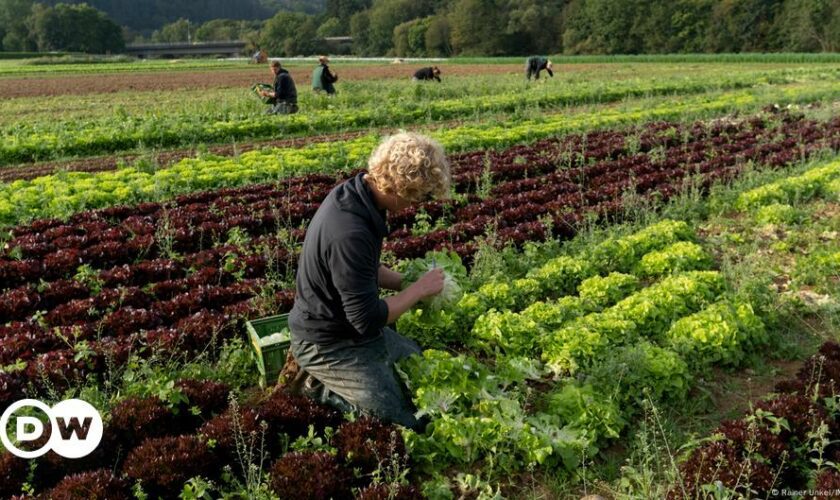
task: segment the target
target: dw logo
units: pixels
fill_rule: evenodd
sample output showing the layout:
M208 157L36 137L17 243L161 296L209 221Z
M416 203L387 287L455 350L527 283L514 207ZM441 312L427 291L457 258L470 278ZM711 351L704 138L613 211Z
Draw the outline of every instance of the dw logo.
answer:
M71 459L81 458L93 452L101 441L103 433L103 425L100 413L87 402L77 399L73 399L62 401L51 408L43 402L32 399L25 399L16 402L7 408L0 418L0 441L9 452L21 458L30 459L39 457L51 450L63 457ZM46 414L49 418L51 430L48 442L39 449L31 451L22 450L14 445L8 434L9 430L9 420L15 412L26 407L36 408ZM36 417L21 415L16 418L15 435L18 442L32 442L44 435L44 424Z

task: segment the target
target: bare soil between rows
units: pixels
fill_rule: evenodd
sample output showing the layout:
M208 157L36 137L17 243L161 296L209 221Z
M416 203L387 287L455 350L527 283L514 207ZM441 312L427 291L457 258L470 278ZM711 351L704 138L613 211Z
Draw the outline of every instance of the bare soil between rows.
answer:
M48 76L43 75L0 79L0 100L23 97L100 94L133 91L159 91L185 89L201 90L218 88L247 87L259 81L269 81L271 75L267 65L256 65L242 69L187 70L104 74L91 74ZM341 81L410 78L416 70L427 65L417 64L388 64L365 66L343 66L339 64L330 66L339 76L339 92ZM516 64L448 64L442 67L443 76L467 76L520 71L523 66ZM293 67L289 70L299 88L309 87L312 67ZM579 65L574 68L580 71Z

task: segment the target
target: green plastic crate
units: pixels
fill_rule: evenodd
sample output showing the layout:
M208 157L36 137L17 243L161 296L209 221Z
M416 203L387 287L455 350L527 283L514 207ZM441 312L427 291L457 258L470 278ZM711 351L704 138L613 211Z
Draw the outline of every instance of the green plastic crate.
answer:
M258 319L246 322L246 327L255 355L260 376L260 386L265 387L276 382L285 362L286 354L290 344L290 340L288 332L288 314L282 314ZM285 330L286 332L281 340L269 345L260 345L260 339Z
M274 98L270 97L265 97L259 94L259 90L267 90L272 91L274 90L274 86L270 84L262 83L257 83L251 87L251 91L261 99L263 103L268 104L273 104Z

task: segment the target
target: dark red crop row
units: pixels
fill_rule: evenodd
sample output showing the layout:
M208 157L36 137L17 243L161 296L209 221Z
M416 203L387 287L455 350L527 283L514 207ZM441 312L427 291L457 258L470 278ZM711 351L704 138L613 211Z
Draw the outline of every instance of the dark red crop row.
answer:
M328 176L305 176L271 184L187 195L167 204L145 204L77 214L71 221L37 221L30 226L16 228L0 262L3 287L0 301L0 366L25 361L24 369L0 374L0 405L20 397L25 387L66 387L91 374L100 374L109 363L121 364L131 352L146 352L150 346L195 351L238 333L243 319L290 309L294 291L273 289L277 282L266 275L283 276L294 269L296 248L305 234L301 226L317 208L318 202L339 179ZM552 172L526 178L519 158L528 151L522 147L480 155L462 155L453 159L456 174L489 157L493 172L512 179L492 187L494 195L484 199L467 192L458 203L434 202L422 205L433 223L442 222L446 228L415 236L407 226L417 221L417 209L394 214L389 222L396 227L385 246L399 258L422 256L427 250L448 246L468 258L489 227L496 227L497 242L519 244L529 241L571 236L588 216L612 221L625 213L624 193L633 192L642 197L667 199L681 191L688 176L696 176L702 188L736 176L748 160L767 167L781 166L821 148L840 149L840 119L822 123L790 118L771 128L759 119L713 126L656 124L630 134L655 153L626 155L613 131L542 143L532 148L555 159ZM559 149L576 141L598 145L597 160L568 167Z
M690 147L693 151L704 152L706 140L716 145L738 140L740 134L749 134L751 130L761 130L768 126L764 118L758 117L739 123L721 121L710 124L702 122L686 125L667 122L651 122L633 131L597 131L586 134L569 136L559 143L552 141L541 141L535 144L512 147L502 152L476 151L453 156L453 162L459 166L453 178L460 192L473 192L481 182L481 177L487 165L491 166L492 182L499 182L537 175L555 170L560 163L566 168L579 167L598 161L613 160L636 153L647 153L656 148L674 148L680 145ZM785 115L781 121L789 121L796 118ZM496 169L501 164L504 168Z
M223 464L231 465L233 474L242 475L242 466L269 464L270 481L276 492L296 498L311 498L315 492L323 492L317 498L351 499L351 488L362 489L364 498L377 488L370 485L374 471L395 461L405 466L408 459L401 435L395 427L367 417L346 423L336 410L320 405L305 397L290 395L278 388L262 402L228 407L229 388L223 384L206 381L181 380L175 385L188 400L172 408L156 397L126 398L113 408L103 434L103 441L94 453L78 460L67 460L51 452L37 459L34 476L29 480L30 464L7 453L0 456L0 497L7 498L20 494L24 483L28 481L46 498L131 498L131 484L141 483L145 493L156 498L177 498L189 478L199 476L212 480L220 479ZM337 455L313 452L284 452L287 443L307 434L311 425L319 433L329 426L336 430L331 443L338 451ZM31 444L33 449L41 446L50 438L48 434ZM421 498L413 488L405 487L408 498ZM242 453L254 443L251 457Z
M680 144L664 150L657 156L640 154L557 171L538 177L506 182L495 186L492 191L495 196L482 200L469 199L466 204L449 211L455 215L446 219L445 228L413 237L411 227L421 211L426 211L433 225L438 218L447 218L447 209L437 202L400 212L393 219L404 226L392 232L386 247L399 259L420 257L430 250L448 246L465 256L470 255L475 247L473 241L494 224L498 229L498 241L518 244L534 235L542 235L540 219L548 216L553 222L554 228L565 234L589 212L610 218L620 215L623 210L622 196L629 192L644 196L654 195L666 199L680 191L686 179L694 175L707 187L714 182L733 178L746 163L751 162L757 167L773 168L792 163L823 149L840 150L840 118L824 123L801 120L787 122L777 129L754 128L734 134L735 142L725 142L718 136L699 142L700 151L693 151L695 143Z
M774 398L756 402L753 409L743 419L725 421L712 433L721 437L696 448L680 467L681 481L672 490L668 498L703 498L705 485L713 485L718 481L726 488L751 498L773 498L777 489L818 491L816 496L837 497L836 491L840 483L840 473L832 464L840 463L840 423L834 406L840 385L840 345L829 341L820 348L819 353L808 359L795 378L778 384ZM820 458L824 461L821 467L814 461Z
M531 175L526 178L495 184L490 192L495 198L478 202L473 198L468 198L468 207L456 211L456 219L467 220L480 213L492 215L523 202L545 203L553 194L580 193L581 197L591 191L592 187L622 181L627 182L655 172L682 169L706 171L729 166L736 162L768 162L774 165L786 164L809 151L796 150L804 145L811 151L822 147L840 149L840 119L822 123L799 119L784 122L779 127L767 128L758 125L765 122L754 120L740 123L741 129L730 123L724 128L730 132L727 136L704 133L707 129L697 124L690 127L675 124L671 126L672 135L694 138L687 142L665 141L657 155L638 153L567 168L562 164L562 160L537 149L530 154L553 163L548 175ZM511 150L479 156L467 156L473 166L460 164L459 168L470 171L479 170L487 163L491 164L499 177L505 177L505 172L511 170L517 173L529 165L520 163L521 154ZM395 226L411 227L415 223L417 213L424 211L434 219L447 214L441 202L433 202L419 207L408 209L391 217L390 222ZM549 186L556 190L530 196L530 192L543 189ZM505 198L505 195L518 195L513 198Z
M37 310L46 312L48 326L60 326L67 323L60 318L82 315L86 309L95 308L103 312L107 309L122 305L145 307L156 301L167 301L198 287L222 287L231 285L236 281L264 278L269 271L283 275L295 258L295 249L286 247L284 243L273 237L259 237L248 242L247 246L224 245L176 258L158 258L129 265L125 264L97 272L92 276L21 285L0 294L0 323L25 319ZM66 312L75 309L76 313Z

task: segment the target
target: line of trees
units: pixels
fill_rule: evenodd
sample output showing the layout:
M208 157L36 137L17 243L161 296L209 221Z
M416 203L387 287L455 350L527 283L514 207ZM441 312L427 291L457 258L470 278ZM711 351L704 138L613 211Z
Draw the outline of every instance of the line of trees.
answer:
M279 11L298 11L310 14L318 14L324 10L324 0L39 0L50 5L60 2L69 3L79 3L83 1L95 8L103 11L117 23L133 31L148 34L164 25L183 18L198 24L217 19L266 20Z
M840 0L461 0L372 0L362 9L353 9L366 0L328 0L324 23L347 27L354 40L354 52L367 55L390 53L400 56L481 55L519 55L533 53L605 54L717 52L840 51Z
M331 36L352 35L352 52L359 55L380 56L524 55L538 53L601 54L775 52L828 52L840 50L840 0L326 0L325 11L317 15L281 12L266 22L256 43L276 55L296 55L323 51L318 39Z
M122 28L102 12L85 4L65 4L61 3L51 6L26 0L0 0L0 47L7 51L65 51L95 53L120 52L125 46Z
M352 52L359 55L380 56L520 55L538 53L615 54L719 52L840 51L840 0L324 0L250 0L239 2L219 0L90 0L113 9L126 3L155 5L157 18L166 18L187 4L227 13L216 4L226 4L233 9L303 9L302 5L323 7L318 13L281 11L267 19L214 19L203 22L189 15L160 27L150 35L127 26L120 38L119 27L103 13L84 4L41 5L29 0L0 0L0 38L3 50L75 50L98 52L121 50L122 39L166 42L232 40L247 40L250 49L261 47L277 57L330 51L323 38L350 35L353 39Z
M311 14L323 11L323 0L162 0L86 0L87 3L72 0L0 0L0 50L21 52L53 50L96 53L119 52L124 48L126 41L211 41L241 39L249 40L254 47L259 44L261 31L270 17L280 10L297 10Z

